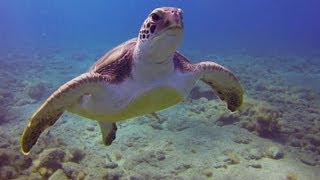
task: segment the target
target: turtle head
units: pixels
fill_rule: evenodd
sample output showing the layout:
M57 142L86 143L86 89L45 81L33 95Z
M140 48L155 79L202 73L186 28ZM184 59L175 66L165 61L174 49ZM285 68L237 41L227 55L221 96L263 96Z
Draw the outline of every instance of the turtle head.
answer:
M143 56L143 59L147 60L148 59L154 61L158 63L169 59L177 49L182 41L183 35L183 13L181 9L172 7L161 7L163 8L158 8L152 11L148 16L141 27L138 38L137 46L140 56Z

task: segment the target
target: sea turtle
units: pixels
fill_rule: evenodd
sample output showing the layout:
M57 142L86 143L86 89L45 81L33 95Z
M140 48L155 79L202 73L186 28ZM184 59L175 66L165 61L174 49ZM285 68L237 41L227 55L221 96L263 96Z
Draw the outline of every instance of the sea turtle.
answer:
M149 14L141 27L138 37L129 40L111 50L94 64L87 72L67 82L54 92L30 118L28 124L23 133L21 141L21 149L24 154L28 154L37 141L42 132L47 128L53 125L65 111L70 112L99 122L104 144L110 145L115 138L117 127L115 122L143 115L147 115L174 105L185 99L198 80L201 80L210 86L220 99L226 102L229 110L234 111L238 109L242 103L244 91L240 83L233 73L225 67L209 61L193 64L177 50L183 38L183 13L181 9L172 7L162 7L154 10Z

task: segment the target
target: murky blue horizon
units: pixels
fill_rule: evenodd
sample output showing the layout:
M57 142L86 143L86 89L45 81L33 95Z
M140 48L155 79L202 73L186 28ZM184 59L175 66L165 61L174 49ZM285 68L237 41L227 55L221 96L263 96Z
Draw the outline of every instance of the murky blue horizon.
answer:
M185 33L185 39L182 47L203 49L222 48L252 48L315 49L320 48L320 23L318 23L320 2L315 0L304 1L300 0L265 1L253 0L242 1L230 0L202 0L198 1L166 0L143 0L139 1L131 0L92 1L84 0L78 1L74 0L64 1L36 0L14 1L2 0L0 4L0 46L4 48L9 47L23 47L27 46L42 47L54 44L61 46L75 46L84 48L106 44L115 45L136 36L144 19L154 8L164 6L175 6L184 9Z

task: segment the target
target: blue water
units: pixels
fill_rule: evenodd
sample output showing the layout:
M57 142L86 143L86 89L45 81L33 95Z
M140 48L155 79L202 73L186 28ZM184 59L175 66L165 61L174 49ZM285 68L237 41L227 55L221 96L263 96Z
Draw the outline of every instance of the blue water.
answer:
M14 0L10 1L2 0L0 4L0 34L1 46L9 46L18 47L29 43L36 46L43 46L47 43L57 43L67 46L75 43L83 47L106 43L119 43L137 35L140 25L151 10L157 7L166 6L176 6L184 9L185 33L185 40L184 47L205 47L210 46L230 48L230 47L239 48L268 47L289 49L294 48L320 48L320 13L319 8L320 2L316 0L305 1L301 0L271 0L267 1L251 0L242 1L230 0L202 0L198 1L168 0L144 0L140 1L130 0L112 0L108 1L98 0L94 1L84 0L53 1L45 0L26 0L22 1Z
M282 179L318 179L320 163L320 0L73 0L0 0L0 179L27 178L48 178L58 169L62 169L68 178L79 179L93 179L117 177L132 179L199 179ZM64 83L84 72L97 60L110 49L127 40L137 36L141 25L152 9L165 6L179 7L183 10L184 38L179 50L194 63L203 60L212 60L232 70L245 89L243 109L231 114L208 86L198 84L186 101L168 110L160 112L159 119L150 122L151 117L140 117L133 121L125 121L118 124L117 138L111 146L106 147L101 142L99 126L93 121L87 121L81 117L65 113L49 131L42 134L29 156L23 156L19 150L20 137L29 117L40 107L47 97ZM278 146L285 154L282 159L275 160L265 155L260 159L250 158L248 152L265 151L270 146ZM105 163L115 151L123 155L118 159L111 156L117 167L106 167ZM76 158L65 160L58 159L66 152L73 154ZM219 156L225 155L234 160L241 159L239 164L233 164ZM207 173L203 173L203 168L207 168ZM85 172L83 177L78 171ZM252 169L258 167L262 163L262 168Z

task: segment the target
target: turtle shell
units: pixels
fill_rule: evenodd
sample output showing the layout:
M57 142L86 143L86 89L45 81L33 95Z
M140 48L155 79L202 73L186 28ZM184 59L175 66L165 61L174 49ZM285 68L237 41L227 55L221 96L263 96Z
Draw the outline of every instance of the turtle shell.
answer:
M97 73L103 75L109 76L112 82L117 83L122 82L123 80L131 75L133 60L133 54L134 48L137 42L137 38L133 38L125 42L114 48L107 53L102 57L94 64L92 65L88 71L91 72Z

